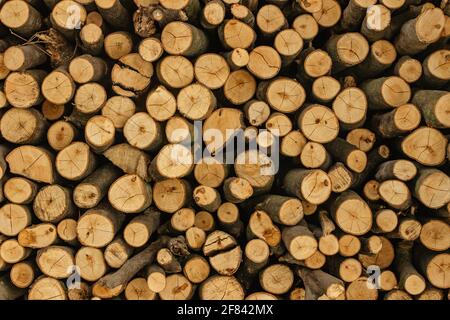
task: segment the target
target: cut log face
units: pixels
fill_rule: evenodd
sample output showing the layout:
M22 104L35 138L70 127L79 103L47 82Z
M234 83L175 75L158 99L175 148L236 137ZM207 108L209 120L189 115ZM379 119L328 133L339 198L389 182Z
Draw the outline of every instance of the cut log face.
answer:
M199 290L200 299L205 300L243 300L245 295L242 287L238 280L233 276L228 276L214 275L205 280L200 287Z
M339 196L334 204L333 203L332 213L338 226L344 231L350 234L357 235L361 235L367 233L370 229L372 225L372 214L371 210L365 201L352 191L346 191Z
M144 181L138 175L127 174L116 180L110 187L108 193L108 198L110 203L116 210L127 213L137 213L142 211L149 207L152 202L152 191L151 186Z
M53 159L52 155L46 150L40 147L26 145L14 149L6 156L6 160L8 163L10 172L17 174L38 182L52 183L56 180Z
M409 157L426 166L432 166L441 164L445 159L446 154L445 148L448 142L447 138L444 136L437 129L426 127L421 127L415 130L402 140L401 147L404 153Z
M31 216L28 207L21 205L9 203L4 205L0 209L0 231L3 235L12 237L18 234L31 223Z
M49 277L43 276L34 281L28 293L28 300L66 300L67 298L66 291L63 283L56 279Z
M302 131L305 136L309 139L315 142L321 143L325 143L331 141L336 137L339 132L339 123L337 118L335 114L328 108L324 106L320 105L310 105L305 110L304 108L298 119L298 124Z

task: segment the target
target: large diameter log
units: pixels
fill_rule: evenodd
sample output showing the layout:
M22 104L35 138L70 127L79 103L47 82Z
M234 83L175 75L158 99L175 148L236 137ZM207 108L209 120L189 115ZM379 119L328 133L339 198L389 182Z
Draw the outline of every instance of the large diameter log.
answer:
M312 141L320 143L326 143L335 139L339 132L339 123L338 119L333 111L326 107L318 104L312 104L302 110L298 118L298 125L305 137Z
M71 38L73 39L76 35L76 30L80 28L84 24L86 20L87 14L85 7L79 3L75 1L69 0L64 0L59 2L54 6L50 15L50 20L53 27L66 37L70 39Z
M12 143L17 144L38 144L43 138L47 127L47 123L42 114L35 109L31 108L27 109L11 108L2 116L0 123L0 128L3 138Z
M233 276L228 276L214 275L205 280L202 284L199 289L199 295L201 300L244 300L244 290L242 286L238 280Z
M366 94L370 103L369 106L374 109L388 109L398 107L407 103L411 97L411 91L410 87L402 78L394 76L384 77L376 79L368 80L362 84L362 88Z
M136 175L126 174L114 181L111 185L108 191L108 199L112 206L117 210L126 213L135 213L142 212L152 204L152 189L150 184L146 183L143 179Z
M202 53L206 50L208 44L208 40L205 34L199 29L190 24L183 22L175 21L166 25L162 31L161 40L164 50L170 54L190 56L196 56Z
M4 63L7 68L12 71L23 71L41 65L47 61L47 57L45 53L41 48L33 45L25 45L21 46L12 46L7 49L4 53Z
M450 273L449 266L450 254L445 252L434 252L430 251L420 246L414 247L414 257L416 265L424 276L425 276L432 285L438 288L445 289L450 288L450 281L448 275Z
M134 98L140 95L148 88L154 71L151 63L146 61L137 53L132 53L123 56L118 59L119 61L113 67L111 71L112 87L113 91L120 95Z
M21 231L31 224L31 216L30 211L27 206L9 203L3 205L0 209L0 231L3 235L11 237L18 235Z
M9 74L4 83L4 91L9 103L13 106L19 108L28 108L36 105L42 102L43 98L40 87L43 80L46 75L46 72L42 70L31 69L21 72L13 72Z
M67 298L66 288L64 284L61 280L53 279L55 278L45 276L41 276L34 281L30 288L27 296L28 300L66 300Z
M42 221L47 222L57 222L65 218L70 217L75 213L75 207L72 202L72 190L55 184L43 187L37 194L34 200L33 207L34 214Z
M366 39L359 33L346 33L339 35L335 35L331 37L326 44L327 50L333 60L333 69L337 72L342 70L346 68L354 66L362 62L367 56L369 52L369 45Z
M40 270L46 275L53 278L58 279L62 279L66 278L70 275L72 270L71 266L75 265L74 253L72 249L68 247L58 246L51 246L38 250L36 258L36 262Z
M69 180L80 180L92 173L95 168L96 163L96 159L94 155L90 150L89 146L85 143L81 142L74 142L68 146L60 151L57 156L55 164L56 169L61 176Z
M372 122L376 130L382 137L387 138L395 137L409 132L417 128L420 124L422 117L420 112L418 108L413 104L405 104L396 108L391 111L374 115L372 119Z
M142 214L136 217L130 221L127 225L124 230L124 239L130 246L135 247L142 247L150 238L153 232L155 231L159 224L159 218L160 214L159 211L149 209Z
M450 201L450 179L448 175L441 171L436 169L422 169L419 173L417 180L415 182L414 193L415 197L421 201L425 206L429 208L436 209L442 207Z
M439 165L445 161L446 153L446 147L448 143L447 139L439 130L428 127L419 127L402 140L401 144L401 148L405 155L425 166L435 166Z
M446 67L449 58L450 50L446 49L440 49L442 50L437 50L430 54L423 62L423 77L424 83L428 86L436 88L442 87L444 85L450 80L450 73ZM445 18L448 19L448 17Z
M318 244L312 232L306 227L298 225L298 226L284 228L282 234L283 241L289 252L295 259L299 260L303 260L308 258L316 252Z
M433 219L423 224L420 235L420 243L428 249L434 251L443 251L447 250L450 246L450 240L449 225L443 221L435 219Z

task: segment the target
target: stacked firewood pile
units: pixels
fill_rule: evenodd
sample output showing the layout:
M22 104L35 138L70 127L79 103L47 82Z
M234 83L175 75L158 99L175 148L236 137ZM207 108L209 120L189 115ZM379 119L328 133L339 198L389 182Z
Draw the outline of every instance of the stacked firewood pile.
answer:
M450 131L450 4L446 1L384 0L2 0L0 10L0 299L246 299L409 299L448 299L450 284L450 148L448 142ZM233 155L230 162L217 159L225 150Z

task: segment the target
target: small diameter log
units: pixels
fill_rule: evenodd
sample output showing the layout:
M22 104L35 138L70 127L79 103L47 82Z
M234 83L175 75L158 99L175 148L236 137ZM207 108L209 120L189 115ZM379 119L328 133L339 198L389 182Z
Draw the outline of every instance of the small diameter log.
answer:
M296 196L313 204L320 204L324 202L329 198L331 191L331 181L326 173L319 169L308 170L300 169L295 169L288 172L284 178L283 187L288 193Z
M179 272L183 269L177 259L170 250L166 248L161 248L157 253L156 258L156 262L168 273L177 273Z
M427 287L419 296L418 294L417 300L444 300L444 294L443 290L436 288L435 288L431 286L427 286Z
M106 21L109 24L115 27L120 29L125 28L125 29L129 28L130 22L131 21L130 16L127 10L121 3L119 0L95 0L96 7L101 15Z
M175 212L184 206L189 202L189 198L191 194L191 188L187 181L180 179L164 179L166 180L157 181L153 186L153 200L156 207L160 210L164 212L171 213Z
M126 55L131 53L133 47L133 43L131 34L123 31L113 32L108 34L104 39L104 50L108 57L114 60L117 60Z
M359 33L346 33L339 35L335 35L329 38L328 42L326 44L326 49L330 55L333 61L333 71L337 72L341 71L346 68L354 66L364 61L368 55L369 51L369 45L366 39Z
M177 97L177 107L182 116L190 120L203 120L210 116L212 112L216 107L217 100L213 93L210 89L203 85L198 83L194 83L187 86L180 90Z
M135 278L128 283L125 289L124 295L125 295L126 300L156 300L157 298L157 294L148 288L148 286L145 278Z
M303 109L303 110L300 114L297 121L298 125L302 131L306 138L315 142L320 143L324 143L329 142L335 139L339 131L339 123L337 118L333 112L328 108L324 106L317 104L313 104Z
M450 188L450 179L448 175L438 169L424 169L420 170L419 174L414 186L414 194L417 199L423 204L427 207L433 209L437 209L442 207L450 201L450 196L449 192Z
M201 300L243 300L245 295L244 294L244 290L242 286L238 280L233 276L229 276L213 275L204 281L201 285L199 289L199 296Z
M391 265L394 260L395 256L394 247L390 241L386 238L380 236L382 243L382 247L379 253L375 254L376 255L371 254L369 255L361 253L358 256L358 260L362 263L363 267L367 269L368 266L373 265L378 265L382 269L386 269Z
M226 251L222 251L218 253L213 256L209 257L209 262L211 266L218 274L228 276L235 274L237 270L238 270L242 260L242 251L240 246L236 246L236 247L230 250Z
M420 109L426 123L430 126L434 128L450 128L450 121L448 115L450 112L450 93L446 91L432 90L419 90L413 95L412 103Z
M10 275L11 283L18 288L24 289L30 286L34 280L37 273L36 267L33 262L29 261L25 261L14 264L10 271Z
M382 200L386 202L390 207L401 210L405 210L411 206L411 194L407 185L403 182L395 179L387 180L380 183L378 190L378 192Z
M57 234L60 239L70 244L76 244L77 242L77 231L76 233L77 225L77 220L76 220L68 218L60 221L57 226Z
M446 65L448 65L449 61L450 50L444 49L435 51L428 56L427 56L423 62L423 78L426 85L436 88L441 87L447 83L450 79L450 71L447 70ZM5 65L6 63L6 51L5 53Z
M162 140L162 134L160 125L146 112L138 112L131 116L126 122L123 128L123 133L125 138L130 145L143 150L151 150L157 148L161 144Z
M375 288L367 285L368 281L369 281L367 277L361 277L349 284L346 290L346 300L378 300L378 290Z
M175 21L166 25L162 31L161 36L161 41L164 49L168 54L188 56L189 57L196 56L204 52L207 48L208 44L208 40L203 31L192 25L181 21Z
M397 179L403 181L409 181L415 177L417 173L417 169L413 162L406 160L401 159L399 160L393 160L385 162L380 165L375 175L375 178L380 181L384 181L390 179Z
M149 92L146 101L146 107L147 111L153 119L160 122L165 121L169 121L174 118L174 115L177 109L176 100L175 96L168 90L164 86L160 85L155 89ZM166 123L166 127L169 125Z
M273 80L266 82L261 82L257 90L257 97L261 100L265 101L274 109L280 112L287 113L291 113L299 109L305 101L306 97L306 92L302 85L297 81L293 79L285 77L278 77Z
M320 27L329 28L335 26L339 21L341 17L342 12L341 5L335 0L314 0L316 6L322 1L322 6L320 10L312 13L315 20L316 20ZM302 0L304 3L308 2L308 0Z
M333 192L339 193L343 192L347 190L352 186L354 177L352 173L342 162L337 162L329 168L327 174L331 181L331 188Z
M3 191L4 195L10 202L18 204L28 204L32 202L35 197L38 190L37 184L28 179L21 177L14 177L7 180L6 181L3 186Z
M90 82L95 82L99 81L103 79L107 72L107 65L104 60L101 59L88 54L84 54L73 59L70 63L68 69L69 72L75 82L82 84Z
M139 44L138 48L138 52L142 58L146 61L150 62L154 62L160 59L164 51L162 45L161 41L158 38L154 37L150 37L143 39Z
M370 180L366 182L363 188L363 193L366 199L370 201L376 201L380 199L380 195L378 193L379 182L375 180Z
M31 108L27 109L11 108L2 116L0 123L0 128L3 137L9 142L16 144L37 144L42 141L47 127L47 123L42 114L35 109Z
M56 184L48 185L40 189L35 198L33 204L33 209L34 213L38 219L44 222L50 222L55 223L67 217L73 216L75 212L75 207L72 201L72 190Z
M337 256L334 256L329 259L328 266L330 273L340 278L345 282L350 283L358 279L361 275L363 270L361 263L357 259L353 258L345 258Z
M183 268L183 273L189 281L193 283L193 284L197 284L201 283L207 279L210 273L210 267L208 261L204 258L200 256L196 255L189 258Z
M230 202L226 202L221 204L217 210L217 217L221 226L228 232L235 237L239 237L241 235L244 226L239 216L239 208L234 204Z
M338 137L325 145L327 150L333 157L333 158L342 162L351 170L357 173L362 173L365 169L368 162L368 158L365 152L362 151L357 148L343 139Z
M345 8L342 13L342 17L339 26L344 30L356 30L361 24L364 19L367 12L368 8L376 4L377 0L350 0Z
M383 270L380 275L379 281L380 289L380 290L385 291L390 291L396 288L398 283L397 280L395 273L389 270Z
M428 249L434 251L443 251L447 250L450 246L450 226L442 220L433 219L423 224L420 235L420 243Z
M32 252L30 248L26 248L20 245L16 239L11 238L1 243L0 248L0 256L3 261L10 264L14 264L26 259Z
M75 1L69 0L64 0L59 2L54 6L50 15L50 20L53 27L68 39L73 39L76 35L76 30L80 29L86 22L87 14L85 7L79 3Z
M361 85L361 87L368 97L370 107L374 109L391 109L408 103L411 97L411 88L402 78L395 76L391 76L389 77L383 77L376 79L368 80Z
M307 268L299 267L297 273L303 281L305 288L305 300L315 300L322 299L341 300L345 299L345 290L344 283L339 279L321 270L310 270Z
M317 78L313 82L311 90L312 96L320 103L326 103L330 102L335 99L338 94L341 90L341 83L334 78L330 76L322 76Z
M146 276L146 281L149 289L155 293L159 293L160 292L165 288L166 284L166 276L165 272L162 268L155 264L152 264L144 269L144 272Z
M413 104L405 104L400 106L389 112L385 113L376 114L372 119L372 123L376 130L382 137L386 138L390 138L402 135L415 129L419 126L422 117L420 112L418 108Z
M1 9L0 14L0 19L2 24L19 34L26 37L32 36L36 32L40 30L43 24L41 15L38 10L37 10L26 1L19 1L15 0L13 1L8 1L8 3L5 2Z
M413 83L420 79L422 75L423 71L422 67L421 62L415 59L405 55L398 59L395 65L394 70L394 74L402 78L408 83Z
M401 239L409 241L413 241L419 238L422 226L420 222L414 218L406 217L400 217L398 223L397 228L391 233L387 234L388 237L396 239Z
M92 173L95 168L96 163L96 159L94 155L90 150L88 144L81 142L74 142L68 146L60 151L59 152L56 158L55 166L58 173L63 177L69 180L80 180Z
M302 165L306 168L320 168L326 170L330 166L331 162L331 158L322 144L314 142L307 142L304 147L301 153L300 157L300 161Z
M41 276L33 282L28 292L27 299L30 300L67 300L66 288L63 282L59 280L55 279L51 277Z
M341 230L347 233L355 235L362 235L368 232L372 226L372 212L367 204L358 194L353 191L348 190L340 194L333 203L331 207L331 213L334 220Z
M319 31L319 27L317 22L311 14L302 14L298 16L297 16L292 23L292 28L299 33L303 40L307 41L311 41L315 38Z
M82 27L79 34L81 42L82 42L84 51L88 53L88 54L97 55L101 53L103 49L104 45L104 36L103 31L101 27L93 23L88 23ZM89 13L88 17L87 21L89 21Z
M75 285L69 285L67 291L67 296L69 300L87 300L91 299L91 289L89 285L85 282L81 282L80 281L79 286Z
M318 245L317 241L312 233L308 228L303 226L297 225L298 226L284 228L282 234L283 242L289 252L295 259L299 260L303 260L308 258L314 254L317 250Z
M252 47L257 38L256 33L250 26L243 22L236 19L230 19L222 23L218 30L219 38L223 46L227 49L235 49L239 48L244 49L248 49Z
M419 127L402 140L401 144L401 148L405 155L423 165L432 166L440 165L445 160L446 154L446 146L448 142L447 138L443 136L441 132L436 129L427 127Z
M76 137L78 133L74 125L67 121L60 120L60 121L55 122L48 128L47 135L47 141L50 146L56 151L60 151L70 145Z
M103 155L116 166L122 170L126 173L131 174L135 174L140 177L146 181L150 181L150 174L148 170L151 160L149 155L142 151L126 143L122 143L120 144L114 145L106 150Z
M201 84L213 90L223 87L230 73L230 68L228 65L226 60L220 55L212 53L207 53L198 57L194 65L195 79Z
M106 150L113 144L115 136L115 130L114 123L110 119L106 117L101 115L97 115L90 118L87 122L85 128L85 139L87 143L96 153L100 153Z
M424 248L420 246L414 247L414 261L419 270L428 280L434 287L442 289L448 289L450 286L450 282L448 276L449 272L448 265L450 257L450 254L443 252L442 253L429 251Z
M330 56L326 51L319 49L314 49L311 47L302 52L298 61L298 75L300 79L304 79L307 81L329 74L331 70L332 65L332 61Z
M224 85L224 94L227 99L232 103L236 105L240 105L245 103L251 99L254 95L257 88L257 84L255 79L252 74L245 70L239 69L231 73Z
M193 198L196 204L200 207L210 212L215 212L219 207L221 203L221 199L220 195L216 189L209 187L200 185L194 189L193 194Z
M398 224L398 219L397 215L393 210L389 209L381 209L377 211L376 211L374 215L374 224L371 230L375 233L387 233L391 232L395 230Z
M42 102L43 98L40 87L47 72L40 70L32 69L21 72L11 72L4 81L4 92L8 101L13 107L22 108L29 108ZM43 87L42 91L46 90Z
M397 55L395 48L391 43L385 40L378 40L371 45L369 54L366 60L365 60L360 64L356 67L357 74L366 77L373 77L379 74L391 66L395 62Z
M357 128L352 130L348 133L346 137L346 141L357 147L361 150L365 152L369 152L373 147L375 143L376 139L376 134L371 131L365 128Z
M257 210L251 214L247 227L247 238L258 238L264 240L270 247L275 248L280 244L281 238L281 233L279 229L272 221L270 217L266 212Z
M361 240L361 248L359 253L361 254L368 255L375 255L377 254L381 251L383 242L382 242L381 238L375 235L373 235L367 238L360 238Z
M125 288L127 283L146 265L152 263L155 258L157 251L166 245L168 241L166 237L153 242L143 250L126 261L118 270L103 277L95 283L92 289L94 295L103 298L111 298L120 294Z
M404 290L408 293L412 295L417 295L421 293L425 290L426 286L425 280L419 273L414 266L412 262L412 249L413 243L404 241L399 243L396 247L395 268L399 276L399 287Z
M225 180L223 187L225 198L228 201L234 203L239 203L244 201L249 198L253 195L253 189L250 183L246 179L234 177L232 177Z
M28 248L37 249L44 248L56 243L58 240L58 236L56 231L56 227L52 224L48 223L43 223L31 226L24 229L19 233L17 238L20 245Z
M270 189L274 181L274 176L276 169L272 159L260 151L254 150L250 150L240 153L235 160L234 169L237 177L246 179L252 186L255 195Z
M120 57L118 62L113 67L111 71L112 89L117 94L133 98L140 96L148 87L154 71L151 63L144 60L141 57L138 53L132 53Z
M285 156L290 157L296 157L300 155L303 148L307 141L304 135L298 130L295 130L291 131L283 137L282 138L280 146L280 153Z
M166 277L166 286L164 290L159 293L159 297L163 300L190 300L194 292L194 289L192 284L187 278L180 274L174 274Z
M111 242L116 234L119 230L125 218L126 217L122 214L107 206L103 205L95 208L87 210L79 219L77 225L77 234L79 242L83 245L98 248L102 248Z
M0 232L6 236L13 237L17 235L24 229L31 224L31 214L27 206L9 203L8 203L3 205L0 209Z
M260 239L255 239L248 241L245 247L244 255L243 268L238 272L238 276L241 281L246 289L249 289L251 283L255 278L258 274L261 269L266 266L269 258L270 251L269 247L266 242Z
M385 6L381 4L371 5L367 10L366 15L362 23L361 32L370 42L374 42L380 40L386 36L386 32L389 30L389 26L391 21L391 11Z
M105 261L103 253L100 249L89 247L81 247L77 252L75 256L75 264L79 267L80 277L87 281L96 281L102 277L106 273L107 269L107 265Z
M183 145L181 144L166 144L160 149L158 153L153 159L150 166L149 171L153 179L160 180L170 178L182 178L188 175L192 172L194 165L194 158L191 150Z
M20 175L38 182L53 183L56 178L56 174L53 162L53 155L47 150L43 148L27 145L16 148L9 152L5 159L9 166L9 169L11 173Z
M226 10L225 6L223 2L218 0L214 0L206 3L205 4L201 11L201 25L206 29L214 29L218 27L224 20L226 14ZM247 9L246 7L243 8Z
M338 94L333 102L332 107L335 114L339 121L341 127L346 130L357 128L362 126L366 120L366 116L368 105L367 98L364 92L360 89L356 87L349 87L344 89Z
M66 278L70 276L72 271L72 266L75 265L74 252L72 248L61 246L50 246L45 248L37 250L36 262L40 270L44 275L57 279L62 279Z
M34 45L24 45L20 46L12 46L7 49L4 53L3 61L5 65L9 70L14 71L22 71L33 68L42 64L47 61L47 56L43 50L39 47Z
M361 247L361 243L358 237L355 236L350 234L343 234L339 237L338 241L339 245L339 254L344 257L351 257L359 253Z
M274 264L261 271L259 275L259 281L262 288L266 291L273 294L283 294L289 291L293 284L294 279L294 275L292 271L288 266L281 264Z
M148 209L142 214L134 218L128 223L124 229L123 233L123 237L127 244L135 248L137 247L141 247L147 243L150 238L152 234L157 228L159 224L160 219L160 215L159 211Z
M429 10L425 10L415 18L408 21L401 27L401 30L395 41L395 45L398 53L401 55L414 55L426 49L430 44L436 42L439 38L445 25L445 18L443 12L440 8L430 8Z
M108 199L112 206L117 210L126 213L138 213L143 211L151 205L152 201L152 190L151 185L147 183L137 175L133 174L125 174L113 182L110 187L108 193Z
M249 52L249 61L246 67L252 74L258 78L263 80L270 79L274 77L279 73L281 66L281 58L279 54L276 50L271 47L267 46L258 46Z
M42 105L41 109L41 113L42 113L45 119L52 121L60 119L64 114L65 112L65 107L64 105L54 104L47 100L45 100Z
M278 32L283 29L287 27L288 23L283 13L280 8L272 4L268 4L261 7L258 11L256 18L256 23L262 35L268 37L272 37Z
M73 195L74 202L78 208L92 208L98 205L107 193L107 189L120 175L119 171L113 166L108 164L95 170L92 174L87 177L79 184L74 188Z
M233 50L224 54L223 54L231 70L234 71L238 70L238 69L246 67L249 61L249 55L247 50L242 48L234 48Z
M104 257L107 264L112 268L116 269L121 267L131 256L133 252L133 248L126 243L121 237L118 237L115 239L106 246L104 253Z
M196 180L199 184L214 188L219 187L227 176L228 174L229 168L225 165L215 158L202 158L199 163L196 164L194 170L194 176Z
M264 124L269 117L270 115L270 108L268 104L263 101L252 99L244 105L244 112L247 119L251 125L258 126Z
M191 62L186 58L182 56L170 56L163 57L158 63L156 69L156 73L159 80L162 84L171 88L179 89L184 87L190 84L194 79L194 68Z
M299 54L303 48L303 39L297 31L293 29L286 29L279 32L275 37L274 42L274 46L277 51L281 57L283 66L287 66L293 62Z
M293 226L297 224L303 217L303 207L301 201L295 198L288 197L275 195L266 195L263 200L257 204L256 209L262 210L269 214L272 220L277 223L289 226Z
M206 239L206 232L202 229L196 226L194 226L186 230L185 236L187 244L189 248L195 251L199 251L203 246L204 243ZM195 219L197 216L194 219L194 224L196 223Z
M54 70L46 76L42 83L42 93L45 98L50 102L55 104L62 105L68 103L74 97L76 90L76 86L69 72L62 68Z

